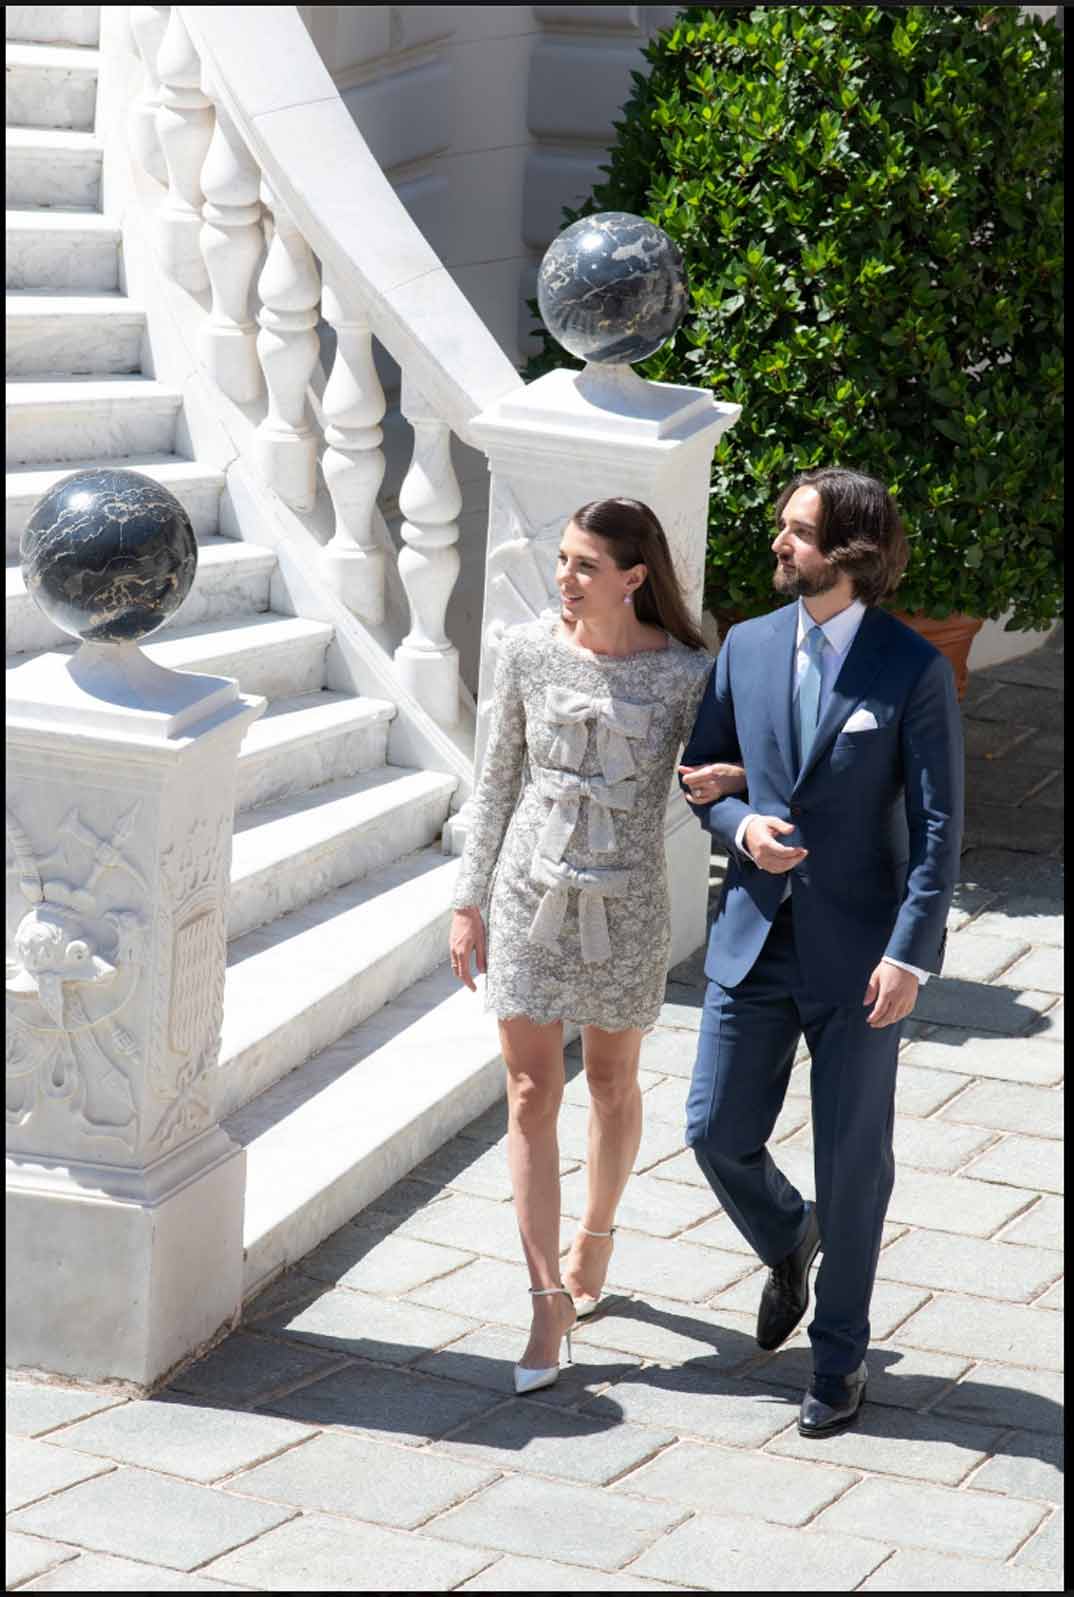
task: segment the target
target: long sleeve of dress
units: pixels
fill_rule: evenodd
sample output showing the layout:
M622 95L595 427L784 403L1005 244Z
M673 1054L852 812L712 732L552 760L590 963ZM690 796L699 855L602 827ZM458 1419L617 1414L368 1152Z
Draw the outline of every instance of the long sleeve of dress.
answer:
M701 701L711 675L711 670L708 674L699 676L691 683L685 696L680 731L680 741L684 746L689 743L697 717Z
M516 650L509 632L504 633L495 677L491 725L481 773L472 800L472 819L462 857L453 900L454 909L476 905L485 914L490 884L505 834L520 791L526 752L526 724Z

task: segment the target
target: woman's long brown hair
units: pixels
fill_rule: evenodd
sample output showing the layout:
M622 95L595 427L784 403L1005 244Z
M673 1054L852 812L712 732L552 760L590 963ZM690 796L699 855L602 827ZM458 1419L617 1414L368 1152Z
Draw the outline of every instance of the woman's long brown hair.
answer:
M579 530L601 538L608 544L615 563L622 571L640 563L647 567L647 577L634 594L635 613L640 621L660 628L691 649L704 649L704 642L700 630L690 617L675 570L666 535L655 513L644 503L631 498L614 497L586 503L570 519Z

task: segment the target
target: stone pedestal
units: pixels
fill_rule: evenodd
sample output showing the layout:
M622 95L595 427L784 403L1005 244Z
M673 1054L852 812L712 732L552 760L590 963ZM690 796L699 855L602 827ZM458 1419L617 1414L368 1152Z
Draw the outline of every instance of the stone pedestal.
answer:
M693 615L701 621L711 457L720 435L739 418L740 406L717 403L707 391L644 381L627 365L590 365L580 372L560 369L509 395L471 422L472 431L488 455L492 475L475 764L479 771L487 735L489 703L499 640L505 627L529 621L559 602L553 574L560 536L571 514L587 501L614 496L634 497L652 506L665 529L677 571ZM669 798L666 838L672 908L672 964L692 953L705 940L709 842L675 784ZM445 828L445 847L460 852L466 835L466 806Z
M241 1302L244 1154L214 1122L209 1087L219 1048L226 950L225 921L238 747L265 701L242 697L228 679L166 671L129 644L84 645L76 655L43 654L8 673L7 906L7 1364L95 1381L114 1379L148 1388L178 1362L232 1323Z

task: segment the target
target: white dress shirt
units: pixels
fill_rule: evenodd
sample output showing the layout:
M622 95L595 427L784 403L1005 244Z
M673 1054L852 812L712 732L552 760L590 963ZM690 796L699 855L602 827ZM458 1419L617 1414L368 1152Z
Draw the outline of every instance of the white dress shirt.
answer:
M823 716L833 687L847 653L853 642L865 613L865 605L856 598L844 609L820 625L825 637L827 645L820 658L821 684L818 712L818 724ZM803 646L806 636L816 624L799 598L793 700L797 700L802 676L809 664L809 655ZM736 832L734 845L744 857L752 863L752 857L745 843L745 832L755 815L751 814L744 818ZM923 986L928 981L929 973L885 955L884 960L912 972ZM791 891L791 873L787 873L787 880L783 898L787 898Z

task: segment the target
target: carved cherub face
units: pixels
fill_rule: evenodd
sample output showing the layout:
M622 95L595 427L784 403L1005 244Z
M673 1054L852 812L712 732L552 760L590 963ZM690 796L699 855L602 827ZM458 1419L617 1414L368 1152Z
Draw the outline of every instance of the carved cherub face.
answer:
M81 918L72 912L50 904L41 904L34 907L21 921L14 937L16 955L24 967L34 975L48 974L63 975L68 979L99 980L106 972L105 962L94 958L94 952Z

